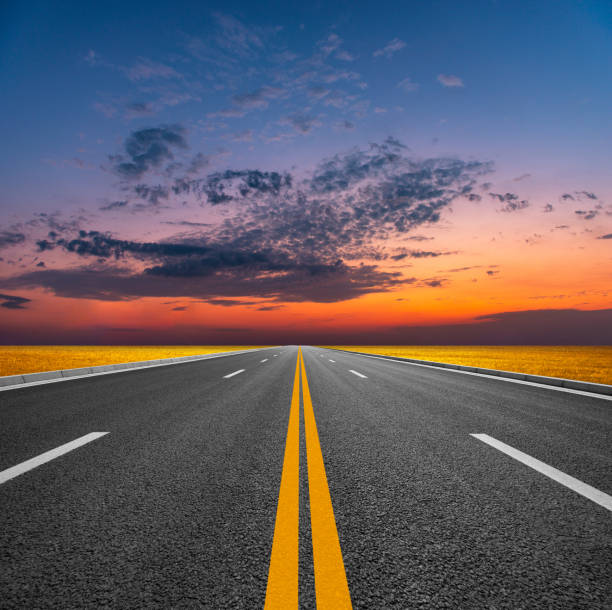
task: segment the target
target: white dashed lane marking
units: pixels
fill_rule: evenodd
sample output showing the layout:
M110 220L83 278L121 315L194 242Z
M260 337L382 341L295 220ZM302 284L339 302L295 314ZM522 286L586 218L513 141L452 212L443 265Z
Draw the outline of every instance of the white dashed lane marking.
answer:
M37 456L10 468L0 472L0 484L4 483L9 480L50 461L108 434L108 432L92 432Z
M555 468L496 439L485 434L470 434L475 438L502 452L529 467L535 470L605 508L612 511L612 496L609 495Z
M361 378L366 378L368 377L354 370L350 370L348 371L355 375Z
M230 378L241 373L245 371L245 369L241 369L224 376L225 379Z

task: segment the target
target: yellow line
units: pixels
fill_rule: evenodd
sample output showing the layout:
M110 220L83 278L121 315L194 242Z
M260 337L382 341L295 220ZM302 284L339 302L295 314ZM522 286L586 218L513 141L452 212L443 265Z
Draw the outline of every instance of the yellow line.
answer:
M314 414L303 358L300 350L298 357L301 364L307 461L311 519L311 524L317 610L343 610L352 608L350 596L336 524Z
M265 604L265 610L290 610L298 608L298 548L299 526L299 371L300 353L298 352L285 450L270 563Z

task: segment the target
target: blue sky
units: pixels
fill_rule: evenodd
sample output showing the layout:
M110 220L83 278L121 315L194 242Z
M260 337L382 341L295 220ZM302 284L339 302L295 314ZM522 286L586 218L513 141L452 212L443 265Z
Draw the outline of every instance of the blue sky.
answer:
M214 126L207 114L232 108L231 97L267 87L287 90L271 96L244 116L215 121L222 127L192 139L192 146L208 153L212 147L235 151L236 160L261 158L261 148L271 164L277 164L291 150L295 160L319 157L321 148L360 143L393 133L420 150L472 154L501 160L510 172L528 162L545 167L549 160L595 176L606 169L609 150L612 58L609 2L483 2L267 3L104 3L93 6L80 3L15 3L4 9L2 41L2 80L8 84L0 102L3 130L12 146L3 148L2 165L13 196L20 198L20 181L31 180L31 165L42 160L78 158L97 166L128 130L155 122L181 122L203 130ZM314 78L309 85L332 91L338 97L313 98L290 84L310 70L306 63L318 50L338 46L321 60L328 68L327 83ZM275 124L300 113L315 121L307 132L288 135L297 128ZM456 76L458 86L443 86L438 75ZM47 170L44 177L61 189L61 178ZM268 140L275 136L288 138L273 146ZM342 120L354 126L350 132L341 128Z

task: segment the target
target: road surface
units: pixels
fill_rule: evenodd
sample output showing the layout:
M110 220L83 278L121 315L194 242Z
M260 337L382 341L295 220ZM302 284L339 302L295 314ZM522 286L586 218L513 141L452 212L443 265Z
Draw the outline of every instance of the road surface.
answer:
M590 608L612 608L612 452L612 401L599 398L310 347L302 347L303 367L298 367L298 347L288 346L220 358L0 392L0 608L321 608Z

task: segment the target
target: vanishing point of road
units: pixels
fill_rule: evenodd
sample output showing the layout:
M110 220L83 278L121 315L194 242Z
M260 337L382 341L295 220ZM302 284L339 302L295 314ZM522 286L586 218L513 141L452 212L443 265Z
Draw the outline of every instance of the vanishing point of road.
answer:
M0 608L241 608L342 610L352 608L612 608L612 400L596 396L311 347L287 346L180 364L0 391Z

